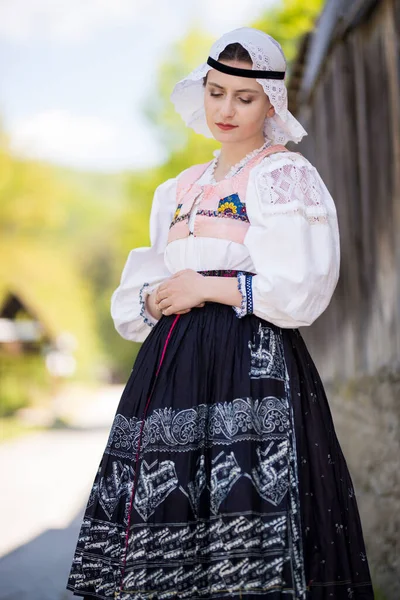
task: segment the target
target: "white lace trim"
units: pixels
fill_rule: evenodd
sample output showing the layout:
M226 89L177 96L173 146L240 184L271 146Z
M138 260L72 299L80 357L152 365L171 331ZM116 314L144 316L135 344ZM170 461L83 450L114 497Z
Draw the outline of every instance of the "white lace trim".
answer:
M316 214L312 214L303 207L299 206L300 207L292 207L287 210L282 210L272 211L268 213L267 218L272 218L276 216L287 216L291 217L296 216L300 216L307 220L310 225L323 224L328 224L329 220L334 218L333 215L323 214L318 215Z
M146 304L146 297L152 293L156 286L150 286L150 283L145 282L140 289L139 293L140 315L144 322L146 324L150 327L152 327L157 323L157 319L156 319L147 311Z
M242 272L237 273L237 282L238 290L241 295L241 307L232 306L235 313L238 318L243 318L247 313L247 302L246 279L246 275Z
M305 166L295 166L292 164L286 164L278 168L268 172L262 172L258 174L257 181L257 187L262 191L263 197L269 204L286 204L295 201L303 202L305 206L322 206L322 196L320 188L314 178L309 177L309 169Z
M333 200L318 172L308 160L299 153L291 152L272 154L265 158L255 169L253 176L254 187L252 193L258 197L258 212L262 213L263 217L286 216L302 216L311 224L327 224L329 220L336 221L337 217L336 208Z
M223 179L230 179L240 171L248 162L259 154L265 149L271 145L270 141L268 139L262 146L250 152L242 159L237 163L233 165ZM209 168L210 169L209 174L210 183L215 184L219 183L215 179L214 175L217 167L220 154L220 150L216 150L214 153L214 159L211 164Z

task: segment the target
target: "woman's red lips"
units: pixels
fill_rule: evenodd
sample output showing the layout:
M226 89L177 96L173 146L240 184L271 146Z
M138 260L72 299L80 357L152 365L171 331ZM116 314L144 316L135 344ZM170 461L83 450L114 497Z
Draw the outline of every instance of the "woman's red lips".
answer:
M233 129L237 127L237 126L226 124L220 123L216 123L217 126L221 129L225 131Z

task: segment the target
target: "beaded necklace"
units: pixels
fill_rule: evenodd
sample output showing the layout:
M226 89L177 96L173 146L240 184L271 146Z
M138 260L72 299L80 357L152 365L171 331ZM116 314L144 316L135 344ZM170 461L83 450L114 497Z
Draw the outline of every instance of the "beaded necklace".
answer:
M267 139L262 146L254 150L249 153L242 159L237 163L233 165L223 179L230 179L252 159L265 149L271 145L271 141ZM214 153L215 157L210 166L210 170L209 175L211 184L215 184L219 183L215 180L214 174L218 164L218 160L220 155L220 151L218 150Z

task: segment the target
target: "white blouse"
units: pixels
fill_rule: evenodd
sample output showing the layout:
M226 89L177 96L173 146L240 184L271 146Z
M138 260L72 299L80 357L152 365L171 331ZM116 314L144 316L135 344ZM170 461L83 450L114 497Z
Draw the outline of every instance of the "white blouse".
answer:
M296 152L280 152L266 157L250 171L245 201L250 225L242 244L223 239L190 236L167 243L168 232L176 207L176 178L167 180L156 189L151 210L150 227L151 247L134 249L130 253L123 270L119 287L114 292L111 299L111 313L116 329L123 338L134 341L144 341L156 321L145 311L145 296L172 274L183 269L203 270L228 269L252 272L253 310L254 314L283 328L293 328L309 325L327 308L339 278L340 248L336 209L332 197L317 171L306 158ZM208 168L197 183L212 183L212 169ZM192 229L196 213L195 207L188 226Z

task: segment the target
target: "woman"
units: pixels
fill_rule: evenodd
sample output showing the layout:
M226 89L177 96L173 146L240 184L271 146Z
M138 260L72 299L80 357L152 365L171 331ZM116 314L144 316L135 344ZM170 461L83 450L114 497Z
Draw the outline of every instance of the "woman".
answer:
M302 156L285 148L287 141L299 142L306 132L288 111L284 80L286 64L280 45L271 37L255 29L241 28L225 35L213 45L208 61L175 86L171 99L189 127L221 142L221 151L210 163L191 167L155 190L150 223L152 246L131 251L110 306L117 331L126 339L144 342L122 396L106 448L88 502L67 587L85 598L138 599L256 597L326 600L371 600L373 595L359 515L350 475L337 438L323 386L297 327L311 324L328 306L339 275L339 240L335 204L315 168Z

